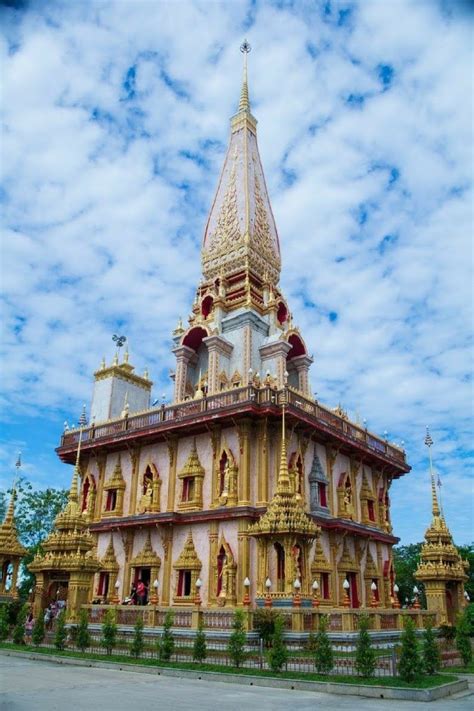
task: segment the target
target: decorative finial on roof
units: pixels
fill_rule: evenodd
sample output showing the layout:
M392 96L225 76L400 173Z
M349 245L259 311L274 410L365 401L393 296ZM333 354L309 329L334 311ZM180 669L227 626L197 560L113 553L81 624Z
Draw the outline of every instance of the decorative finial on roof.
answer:
M76 456L76 461L73 473L70 490L68 498L69 502L78 502L78 490L79 470L80 454L82 439L83 430L81 425L80 427L78 445Z
M282 407L282 426L281 447L281 451L279 471L277 483L277 493L287 493L290 489L290 482L287 459L286 438L285 415L285 401Z
M250 111L250 105L248 88L247 69L247 54L251 51L251 47L246 38L240 47L240 50L244 55L243 77L241 93L239 104L239 111Z
M436 491L436 487L433 469L432 462L431 448L433 444L433 441L430 434L428 426L426 426L426 434L424 442L428 448L429 454L429 463L431 483L432 497L432 512L434 517L440 517L440 509L437 497Z
M82 410L78 423L81 428L86 426L87 425L86 406L87 405L83 404Z
M22 465L21 456L21 451L18 451L18 454L16 464L15 464L17 472L17 477L18 475L19 469L20 469Z

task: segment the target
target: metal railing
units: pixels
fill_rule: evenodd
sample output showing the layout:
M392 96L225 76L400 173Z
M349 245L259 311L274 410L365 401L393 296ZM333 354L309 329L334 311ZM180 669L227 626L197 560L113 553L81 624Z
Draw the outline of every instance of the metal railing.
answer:
M289 409L297 413L304 413L308 416L338 437L363 445L374 452L402 464L406 463L405 454L402 449L370 432L366 429L352 422L316 401L309 399L299 392L291 388L281 392L269 387L258 388L251 385L222 392L197 400L192 400L161 407L89 427L83 430L82 439L83 444L106 438L120 439L125 435L132 432L136 433L171 423L178 423L212 411L227 410L244 405L253 406L269 406L281 404L284 395ZM79 438L79 428L63 433L60 446L65 448L77 445Z

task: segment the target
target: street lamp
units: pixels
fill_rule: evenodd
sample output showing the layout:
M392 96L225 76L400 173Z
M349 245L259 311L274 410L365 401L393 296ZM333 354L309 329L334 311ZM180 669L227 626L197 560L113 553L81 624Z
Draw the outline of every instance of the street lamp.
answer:
M418 597L419 593L419 590L416 585L413 588L413 592L415 597L413 605L414 610L415 609L420 609L420 605Z
M117 580L114 586L114 595L113 604L118 605L120 602L119 594L120 584L119 580Z
M351 602L349 596L348 591L350 588L350 584L346 577L343 583L343 589L344 593L343 604L344 607L350 607Z
M250 601L249 591L250 585L251 583L249 578L247 577L246 576L243 582L244 588L244 592L243 605L248 607L250 605L251 599Z
M152 605L157 605L159 601L158 597L158 593L159 583L158 579L155 579L153 583L153 592L150 601Z
M320 604L318 590L319 592L319 585L317 580L314 580L312 584L313 595L312 606L317 608Z
M295 579L294 583L293 584L294 589L293 604L296 608L301 606L301 597L300 595L301 583L299 579Z
M195 584L196 588L195 605L200 607L201 603L200 590L202 586L202 582L200 578L198 577Z
M372 593L370 606L374 608L378 607L378 603L376 594L377 590L377 585L375 581L372 581L370 588L371 588Z
M270 591L272 584L272 583L269 577L268 576L265 582L265 585L267 592L264 605L266 607L272 607L272 600L271 596Z
M400 602L398 597L399 587L396 583L393 586L393 594L394 592L393 599L393 607L399 609L400 607Z

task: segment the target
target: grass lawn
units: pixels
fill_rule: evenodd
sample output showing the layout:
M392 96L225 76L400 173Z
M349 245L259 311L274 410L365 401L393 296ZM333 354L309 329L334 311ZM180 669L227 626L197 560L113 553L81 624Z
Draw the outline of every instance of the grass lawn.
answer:
M448 667L449 673L453 672L456 673L465 673L474 674L474 661L467 666L452 666Z
M423 689L435 687L457 679L453 674L440 674L432 676L422 676L412 682L405 682L397 677L380 677L367 679L355 676L335 675L324 675L315 673L287 672L276 674L272 671L230 667L212 664L187 662L160 662L154 659L136 659L130 656L82 653L78 651L66 650L61 652L55 649L25 645L16 645L12 643L2 642L0 648L25 652L33 652L53 656L60 656L110 662L120 664L130 664L141 666L188 670L199 672L210 672L238 674L250 676L324 682L332 682L390 687Z

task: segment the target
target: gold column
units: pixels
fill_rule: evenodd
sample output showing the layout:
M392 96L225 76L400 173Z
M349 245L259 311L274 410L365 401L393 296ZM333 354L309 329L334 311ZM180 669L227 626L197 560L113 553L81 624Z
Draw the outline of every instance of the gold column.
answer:
M134 536L133 531L120 529L120 531L125 557L123 572L123 593L124 597L129 595L131 588L131 571L130 562L132 558Z
M215 508L219 505L218 498L218 478L219 456L221 449L221 425L211 425L211 441L213 457L212 464L211 498L210 505L211 508Z
M161 595L161 605L166 606L170 605L171 593L172 556L173 536L173 526L166 526L161 535L164 554L163 573L163 579Z
M268 432L268 421L266 417L264 420L260 421L258 425L257 464L257 506L268 506L268 454L267 450Z
M240 505L250 505L250 427L251 421L248 419L244 419L239 422L238 429L240 444L240 456L239 481L238 492L239 490L238 503Z
M332 563L331 580L331 594L333 605L339 607L341 603L340 595L339 576L337 561L338 546L333 532L328 533L330 545L330 559Z
M130 495L129 508L129 515L132 515L136 513L137 494L139 473L140 455L141 448L138 445L130 449L130 456L132 464L132 470Z
M238 558L236 582L236 589L237 605L241 606L244 593L244 589L243 582L245 578L250 576L249 539L247 531L248 527L248 519L240 519L238 523Z
M218 524L215 520L210 522L209 543L209 564L208 587L208 606L216 606L216 580L217 564L218 542Z
M352 495L354 511L354 517L356 521L360 522L362 517L361 504L360 499L358 493L358 486L357 486L359 475L361 471L361 462L362 461L350 458L350 473L352 488Z
M95 503L94 520L96 521L100 520L103 506L102 507L103 490L105 475L107 456L105 453L99 453L97 456L98 478L97 493Z
M178 443L178 439L175 434L169 437L167 442L169 459L168 491L167 511L174 511L175 507L176 470Z
M337 516L338 510L337 501L334 501L334 492L335 488L333 478L333 471L338 452L338 450L330 445L326 445L327 476L328 480L328 486L327 499L329 506L330 513Z
M265 586L265 582L268 572L267 570L268 558L267 542L263 539L259 538L257 541L257 580L256 591L258 596L264 596L266 591Z

